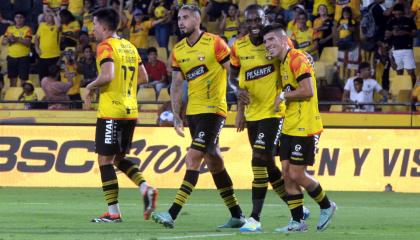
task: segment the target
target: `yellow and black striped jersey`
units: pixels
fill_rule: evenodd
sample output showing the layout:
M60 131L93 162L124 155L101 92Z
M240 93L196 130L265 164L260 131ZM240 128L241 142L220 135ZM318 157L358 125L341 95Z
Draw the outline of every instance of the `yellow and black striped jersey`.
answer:
M256 46L252 43L248 34L242 38L239 39L233 43L230 61L232 67L240 69L239 76L239 87L248 91L250 98L250 104L245 107L245 116L247 121L255 121L268 118L281 117L284 115L284 104L281 112L275 112L275 99L281 90L279 66L280 62L277 58L269 57L263 44Z
M295 100L286 102L286 107L285 118L282 133L293 136L310 136L322 132L323 128L321 117L318 108L318 101L315 76L314 71L312 58L309 54L297 49L290 49L281 63L280 69L282 80L282 86L285 92L293 91L299 87L299 82L306 78L311 77L313 90L313 96L307 99L301 100Z
M135 47L127 40L120 38L108 38L100 43L97 48L97 60L98 76L101 72L101 64L108 62L114 62L114 79L108 84L100 88L100 98L97 117L99 118L122 119L137 119L138 115L137 98L136 99L137 91L138 66L141 64L141 59Z
M214 113L226 116L227 112L226 94L227 80L227 70L221 65L229 60L230 49L227 45L219 36L203 32L197 42L192 45L189 44L185 38L179 42L174 47L172 57L172 66L175 71L181 71L184 77L188 82L188 94L187 115L192 115L204 113Z

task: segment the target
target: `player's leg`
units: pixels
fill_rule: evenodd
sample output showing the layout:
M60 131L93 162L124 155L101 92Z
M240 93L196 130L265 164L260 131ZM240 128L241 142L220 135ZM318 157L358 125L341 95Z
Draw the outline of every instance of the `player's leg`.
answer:
M191 135L193 140L189 150L188 151L186 157L186 172L182 183L175 197L174 201L171 206L167 212L152 213L152 219L156 222L162 224L166 227L173 228L175 219L176 219L183 206L194 189L197 183L199 176L199 171L202 161L204 157L205 148L202 141L205 141L201 133L200 127L200 121L202 121L199 115L194 115L190 116L187 116Z
M120 125L116 132L117 136L121 136L119 145L119 149L120 153L115 157L114 163L117 168L133 181L139 188L142 198L144 205L144 219L148 220L150 218L150 214L155 210L156 206L158 191L154 188L148 185L143 175L139 170L139 166L133 162L125 158L126 153L129 153L137 121L135 120L122 120Z
M309 195L319 204L321 211L321 215L317 226L317 230L322 231L327 228L336 209L336 204L328 199L328 197L317 180L311 176L306 172L306 167L314 165L315 154L317 150L317 144L319 140L319 134L311 137L302 137L294 138L292 145L294 152L292 152L292 156L289 167L288 176L292 181L305 188Z

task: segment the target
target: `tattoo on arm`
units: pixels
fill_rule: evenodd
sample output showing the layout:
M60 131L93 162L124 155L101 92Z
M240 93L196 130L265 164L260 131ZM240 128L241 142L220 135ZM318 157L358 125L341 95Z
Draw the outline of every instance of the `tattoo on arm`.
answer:
M181 116L182 96L182 81L183 81L181 73L178 71L173 71L172 75L171 94L171 101L173 112L175 116L179 117Z

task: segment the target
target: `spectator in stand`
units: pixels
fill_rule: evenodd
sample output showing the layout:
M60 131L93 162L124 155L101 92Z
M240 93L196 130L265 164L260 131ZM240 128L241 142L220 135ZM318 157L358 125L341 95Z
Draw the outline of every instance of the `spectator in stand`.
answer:
M58 61L60 56L59 35L59 30L60 24L58 19L54 12L48 9L44 14L45 22L41 22L36 33L34 42L35 44L35 49L38 55L39 55L38 68L39 79L43 79L44 77L48 75L48 70L51 65L56 65Z
M24 101L37 101L38 99L38 98L34 90L35 90L33 85L31 81L26 81L26 82L22 84L22 92L18 98L19 101L23 100ZM36 108L35 103L25 103L25 109L32 109Z
M248 34L248 29L246 23L242 22L244 23L239 23L239 25L238 34L233 36L228 42L228 46L231 47L232 47L234 42L238 39L241 38L247 34Z
M163 19L165 20L161 22L155 26L155 34L159 47L168 48L170 32L171 25L169 24L172 16L172 13L166 8L165 4L165 0L151 0L149 7L148 13L156 18L158 20Z
M41 80L41 86L45 94L44 100L49 101L70 101L69 97L66 92L72 87L73 83L71 77L69 82L60 82L59 80L60 70L58 66L54 65L49 68L49 74ZM67 109L69 108L68 104L60 103L48 103L48 109Z
M79 57L78 64L78 70L79 68L81 73L83 77L83 79L80 85L82 87L84 87L97 78L97 73L96 60L94 54L94 53L91 46L89 45L88 45L83 48L83 54Z
M319 16L320 12L319 13L319 8L322 4L326 9L327 16L328 15L332 15L333 12L334 14L334 1L328 0L314 0L314 3L312 13L313 16Z
M367 62L362 62L359 66L358 75L354 77L348 79L345 85L342 100L344 102L348 102L355 99L360 99L360 96L356 96L360 93L356 92L354 80L357 78L363 79L363 84L362 89L364 96L364 103L374 103L373 98L374 90L383 96L383 100L385 103L388 97L388 92L382 89L382 88L376 80L372 79L371 68L370 64ZM374 107L375 106L371 105L364 106L364 110L368 112L374 112Z
M307 27L307 14L305 13L300 13L297 17L297 29L296 29L292 32L291 39L294 44L295 48L303 50L308 53L312 56L313 60L318 60L318 39L314 38L316 37L314 31L311 27Z
M85 46L90 46L93 48L91 49L96 49L96 41L91 42L90 39L90 38L87 32L81 31L79 35L78 46L77 44L76 51L76 56L78 57L83 54Z
M420 0L413 0L412 3L411 10L415 17L416 21L416 29L417 29L416 33L416 37L415 46L418 47L420 46Z
M83 19L83 24L82 31L87 32L91 41L94 41L93 28L93 18L92 14L94 10L94 0L84 0Z
M108 7L108 4L109 0L96 0L96 8L94 9L98 9Z
M361 14L360 9L360 0L347 0L345 1L336 1L334 18L335 22L337 22L338 23L342 17L343 11L344 8L347 7L351 8L351 10L353 17L353 21L354 19L357 23L360 22L360 18Z
M52 10L53 11L57 14L58 14L60 10L65 9L67 9L69 2L69 0L43 0L43 11L44 13L48 11L48 10Z
M62 77L63 82L71 82L72 84L71 88L67 91L67 95L68 95L70 100L75 101L81 101L80 89L81 81L81 71L76 61L75 48L68 48L63 51L62 57L63 61L64 73ZM82 109L82 103L80 102L70 103L70 108L72 109L76 108L77 109Z
M283 16L283 20L286 22L292 21L296 16L295 10L296 12L296 6L302 7L301 8L302 10L306 12L304 6L299 3L302 1L296 0L281 0L280 2L279 0L279 5L281 12ZM288 26L288 30L292 31Z
M348 111L361 112L366 112L366 107L369 105L364 105L362 104L366 102L365 95L365 93L363 91L363 79L358 77L353 80L354 86L354 94L350 94L350 102L352 102L356 104L357 105L349 105L345 106L345 109Z
M227 12L231 1L227 0L209 0L207 5L206 8L206 13L208 16L210 21L214 21L214 20L218 19L223 11Z
M375 68L376 79L381 79L382 88L387 91L389 91L390 84L389 75L392 63L393 63L391 58L390 57L390 50L389 45L385 43L381 43L380 45L379 43L375 54L375 65L374 70Z
M7 29L2 42L3 45L8 45L7 70L8 76L10 80L10 87L17 87L17 79L18 75L22 82L29 80L30 56L29 58L30 51L30 47L32 36L32 29L28 26L24 25L25 21L25 15L21 12L15 12L14 17L15 25L9 26Z
M130 21L132 20L132 16L129 11L125 11L124 8L124 1L122 2L123 4L118 0L111 0L110 3L113 9L117 11L119 13L120 17L120 22L117 30L117 34L121 37L127 39L129 39L129 29Z
M68 9L78 21L80 21L82 20L84 5L84 0L68 0Z
M328 13L328 9L326 5L322 4L318 5L318 16L314 21L313 28L315 32L315 39L319 39L318 44L318 50L320 56L324 47L329 47L333 46L333 28L334 24L333 20L329 17Z
M234 4L231 4L227 13L223 11L221 20L219 24L220 32L223 32L223 34L227 39L228 41L234 36L238 34L238 30L240 23L240 18L239 20L240 14L238 5Z
M77 46L80 30L81 30L79 22L76 19L72 14L71 12L66 9L60 11L61 29L60 50L64 51L63 50L68 47L75 47Z
M415 71L416 67L414 56L413 45L413 40L416 35L416 26L414 20L411 18L404 16L404 4L395 4L392 11L393 16L387 24L387 28L385 34L385 38L389 41L392 48L392 54L394 59L397 66L397 73L401 75L405 68L411 77L413 86L415 85L416 79Z
M145 20L145 17L142 11L137 9L133 13L134 17L131 23L130 28L130 42L137 48L140 55L143 61L147 62L148 37L150 29L166 20L168 18L163 18L156 20Z
M167 88L169 84L168 83L165 64L161 61L157 59L157 52L156 48L152 47L151 47L147 50L148 56L148 61L145 65L146 71L149 77L149 82L145 84L141 85L141 87L153 87L155 90L157 99L159 95L162 88Z
M297 24L297 20L298 16L302 13L307 14L303 5L297 4L299 5L294 6L293 9L293 18L288 22L287 27L287 32L288 36L291 36L292 32L294 32L296 31L298 27ZM307 23L307 27L312 27L312 22L308 20Z

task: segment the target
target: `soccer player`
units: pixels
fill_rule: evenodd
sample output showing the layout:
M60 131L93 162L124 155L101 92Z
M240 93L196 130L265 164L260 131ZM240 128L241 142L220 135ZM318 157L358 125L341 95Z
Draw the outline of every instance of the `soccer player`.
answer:
M252 199L253 207L251 215L247 220L245 225L239 229L243 232L257 232L262 230L260 220L260 216L267 190L268 182L270 182L275 192L284 200L286 195L282 173L276 165L274 156L278 154L278 139L280 135L282 118L284 115L284 103L282 111L275 111L274 101L281 89L279 67L280 63L279 59L267 56L263 41L263 37L261 33L265 21L265 13L261 6L255 4L248 6L245 10L245 20L248 26L249 34L237 40L233 45L230 60L231 66L230 77L231 81L239 76L239 89L241 101L238 102L238 111L236 119L236 128L240 132L247 126L249 140L252 147L252 161L251 161L254 178L252 185ZM306 209L308 216L310 211ZM238 84L235 80L234 85Z
M119 186L114 166L127 175L140 189L144 203L144 217L147 221L156 206L157 190L148 185L139 170L137 165L124 158L129 151L138 116L138 109L136 96L137 84L147 82L147 75L136 49L130 42L117 36L116 31L119 21L119 15L114 9L104 8L94 12L94 35L99 44L97 48L97 54L98 78L86 86L88 91L86 101L89 106L96 88L100 88L100 97L98 109L95 141L102 183L102 187L108 207L108 212L99 217L92 220L92 222L122 222L118 200Z
M227 79L227 72L230 68L229 59L230 50L226 44L220 37L200 30L200 11L198 7L191 5L184 5L180 10L178 16L178 25L185 38L175 45L172 59L173 73L171 91L171 98L174 115L174 125L177 135L184 137L183 125L180 115L181 108L182 82L185 78L188 82L188 93L187 118L192 138L192 143L186 157L186 173L182 184L176 195L175 199L168 212L153 213L152 218L166 227L173 228L174 222L190 194L191 194L199 178L199 171L203 158L211 173L216 186L232 216L227 223L218 227L223 228L240 228L245 222L241 209L235 196L231 179L224 166L224 161L218 145L218 138L225 121L225 117L227 113L226 93Z
M336 209L336 204L328 199L326 194L318 181L306 173L306 167L314 164L314 160L320 135L323 129L321 118L319 113L316 86L316 82L312 59L309 54L297 49L290 47L288 38L285 31L279 25L271 25L264 28L264 42L269 56L279 59L281 61L280 70L283 91L275 98L275 105L277 109L280 103L286 102L285 118L280 139L280 148L279 153L282 165L282 170L285 180L285 186L287 194L287 202L292 215L292 219L286 227L275 229L280 232L307 231L307 226L303 218L303 194L299 186L305 188L308 193L319 205L321 209L320 218L317 225L317 230L322 231L327 228Z

